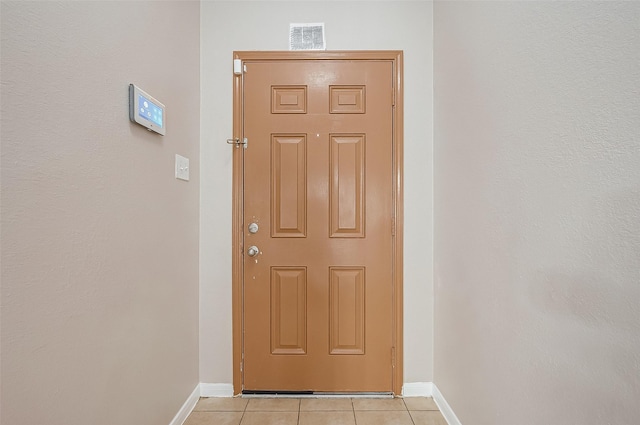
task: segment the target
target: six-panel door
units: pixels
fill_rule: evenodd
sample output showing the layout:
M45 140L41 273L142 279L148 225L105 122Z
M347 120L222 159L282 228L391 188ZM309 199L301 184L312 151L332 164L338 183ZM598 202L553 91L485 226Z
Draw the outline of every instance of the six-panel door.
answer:
M393 120L393 83L392 64L388 61L247 61L244 77L244 135L250 141L245 156L244 197L245 251L251 246L257 246L260 252L252 257L244 255L244 383L244 390L335 391L392 391L392 316ZM248 231L251 223L258 225L255 233Z

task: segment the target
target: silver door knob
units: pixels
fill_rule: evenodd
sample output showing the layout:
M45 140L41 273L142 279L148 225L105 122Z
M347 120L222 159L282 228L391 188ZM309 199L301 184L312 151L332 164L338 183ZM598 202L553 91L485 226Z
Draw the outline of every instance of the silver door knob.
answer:
M259 248L256 246L252 246L248 248L247 254L251 257L252 257L256 256L259 252Z
M254 222L249 224L248 229L249 233L254 234L258 232L259 228L258 224Z

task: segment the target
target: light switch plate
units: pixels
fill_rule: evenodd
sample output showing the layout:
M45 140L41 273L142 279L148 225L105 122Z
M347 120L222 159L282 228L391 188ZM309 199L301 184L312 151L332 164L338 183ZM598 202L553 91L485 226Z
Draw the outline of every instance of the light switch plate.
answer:
M189 159L180 155L176 154L175 157L175 178L187 181L189 181Z

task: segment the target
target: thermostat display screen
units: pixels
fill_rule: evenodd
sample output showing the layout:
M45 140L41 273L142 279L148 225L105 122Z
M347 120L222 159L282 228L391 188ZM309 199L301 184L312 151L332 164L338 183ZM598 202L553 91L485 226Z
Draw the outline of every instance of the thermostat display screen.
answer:
M129 119L133 122L137 123L151 131L164 135L166 134L166 121L167 119L165 105L138 87L133 84L129 84Z
M139 115L143 118L151 121L161 127L163 126L163 110L159 106L155 104L150 100L142 95L139 95L138 99L139 111Z

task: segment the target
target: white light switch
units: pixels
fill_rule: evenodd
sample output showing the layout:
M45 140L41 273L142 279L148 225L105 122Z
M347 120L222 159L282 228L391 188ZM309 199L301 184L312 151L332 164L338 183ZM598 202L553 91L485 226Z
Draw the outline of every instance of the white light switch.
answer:
M175 175L176 179L180 179L182 180L189 181L189 159L180 155L176 154L175 157Z

